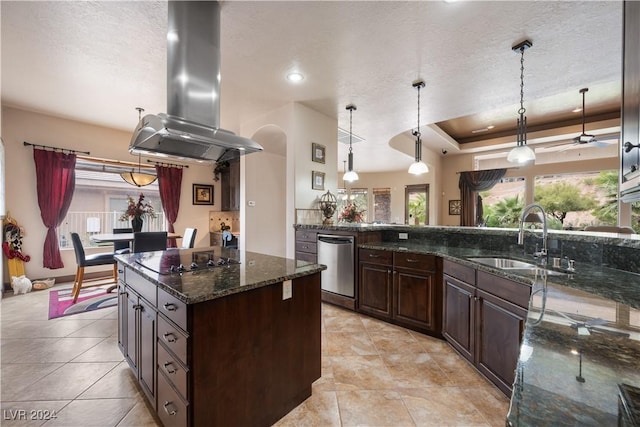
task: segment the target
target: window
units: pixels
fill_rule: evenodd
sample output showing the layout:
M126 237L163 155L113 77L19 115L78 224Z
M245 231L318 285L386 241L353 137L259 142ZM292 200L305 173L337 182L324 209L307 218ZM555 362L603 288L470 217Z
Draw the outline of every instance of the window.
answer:
M520 215L525 205L525 177L511 177L504 178L491 189L480 193L482 201L482 216L484 225L488 227L514 228L518 227Z
M391 223L391 188L373 188L373 216L372 220L376 222L383 223Z
M85 246L98 246L89 239L92 234L105 233L110 233L113 228L131 228L130 220L120 221L121 216L127 205L127 196L137 199L140 193L145 194L145 200L152 204L156 213L156 218L144 218L143 231L163 231L167 229L160 199L157 181L147 186L138 188L124 182L118 173L132 169L129 167L115 166L85 159L78 159L76 163L76 179L74 195L68 212L64 220L57 230L59 241L61 248L72 248L69 233L78 232Z
M367 211L368 205L368 190L364 188L353 188L349 189L339 188L337 191L337 205L338 221L340 217L340 214L349 202L356 204L359 209L364 210L362 217L363 217L363 222L367 222L369 216Z
M405 187L405 224L414 225L425 225L429 223L429 218L428 214L429 210L429 184L418 184L416 185L409 185Z

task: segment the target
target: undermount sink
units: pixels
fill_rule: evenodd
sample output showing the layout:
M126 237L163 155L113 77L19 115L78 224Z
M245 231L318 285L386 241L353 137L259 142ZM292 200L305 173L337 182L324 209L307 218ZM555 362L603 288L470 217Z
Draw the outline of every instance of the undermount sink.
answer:
M474 258L469 258L469 260L503 270L507 270L512 273L530 275L541 274L552 275L564 275L565 273L547 269L534 264L513 259L498 257L472 257Z

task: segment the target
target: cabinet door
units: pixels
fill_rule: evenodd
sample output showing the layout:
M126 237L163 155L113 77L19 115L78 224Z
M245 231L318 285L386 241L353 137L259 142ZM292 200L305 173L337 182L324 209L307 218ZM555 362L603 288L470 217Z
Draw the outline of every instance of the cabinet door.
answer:
M521 340L524 330L527 310L483 291L478 291L477 316L478 328L477 365L479 370L506 394L511 394L518 359Z
M126 287L124 297L126 300L126 324L126 336L124 348L124 355L130 366L136 375L138 375L137 338L138 340L137 328L138 295L128 287Z
M443 334L447 341L460 353L471 362L474 362L475 342L475 336L474 332L475 324L474 318L475 310L475 288L465 283L444 274L444 305L443 328Z
M147 302L140 297L139 302L139 361L138 366L140 383L150 402L155 409L155 388L156 366L156 310Z
M394 273L394 293L393 316L399 323L407 324L438 333L436 324L435 307L436 282L434 273L426 272L420 272L413 270L395 268Z
M359 301L359 309L363 312L387 318L392 317L391 299L392 301L392 281L391 266L380 265L364 263L360 263L359 274L360 272Z
M633 1L625 1L624 6L623 70L622 118L621 122L622 144L628 142L636 146L640 141L640 23L640 3ZM622 184L624 184L629 176L638 176L632 172L640 168L640 148L635 148L627 152L622 149L621 159Z

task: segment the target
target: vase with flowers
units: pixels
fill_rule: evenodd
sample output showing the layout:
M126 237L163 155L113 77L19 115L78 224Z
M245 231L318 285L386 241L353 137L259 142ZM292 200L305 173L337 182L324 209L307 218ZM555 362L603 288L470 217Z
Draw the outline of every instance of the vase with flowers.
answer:
M348 202L344 207L341 212L339 216L339 220L343 222L353 223L357 223L362 222L364 218L362 214L366 211L358 208L356 202Z
M120 221L127 221L130 217L133 231L136 232L141 232L144 217L156 218L156 214L153 207L149 202L145 202L145 197L141 192L136 202L131 196L127 195L128 203L124 213L120 216Z

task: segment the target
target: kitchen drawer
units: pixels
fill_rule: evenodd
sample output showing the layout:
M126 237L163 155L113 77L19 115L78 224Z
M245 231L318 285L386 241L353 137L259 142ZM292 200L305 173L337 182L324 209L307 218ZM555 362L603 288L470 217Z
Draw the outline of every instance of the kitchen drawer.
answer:
M187 305L162 289L158 289L158 303L157 308L158 312L164 315L185 331L188 331L187 322Z
M157 414L164 426L179 427L186 427L188 424L187 406L170 384L164 376L161 373L158 377L158 407Z
M301 252L303 252L315 254L317 253L317 246L316 242L300 241L296 241L296 251Z
M359 249L359 262L364 262L385 265L392 265L393 256L393 252L389 251L378 250L368 249Z
M393 259L394 267L408 268L413 269L427 271L436 271L436 258L432 255L401 252L394 252Z
M158 351L157 355L158 371L163 373L169 381L176 389L180 393L182 398L187 402L187 383L188 373L181 363L176 360L165 348L163 344L157 345Z
M126 268L124 264L118 261L117 266L118 280L123 283L126 283Z
M158 316L158 323L157 336L158 340L168 348L183 364L188 365L187 360L187 337L182 332L169 322L162 316Z
M296 251L296 252L295 256L296 260L311 262L313 263L317 263L317 255L313 253L301 252Z
M517 282L512 281L483 271L477 271L477 287L485 291L524 308L528 308L531 291L531 286Z
M156 294L157 292L157 286L153 283L146 279L135 271L131 269L127 269L126 273L126 284L141 296L154 306L156 306L157 300Z
M302 241L311 242L315 243L317 239L317 233L316 231L304 230L296 230L296 242Z
M476 270L471 267L459 264L447 259L443 259L443 273L449 276L453 277L471 285L475 285L476 281Z

